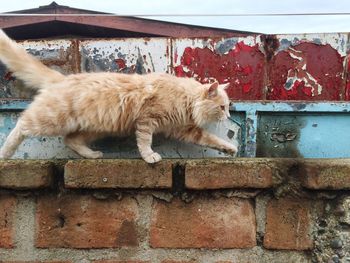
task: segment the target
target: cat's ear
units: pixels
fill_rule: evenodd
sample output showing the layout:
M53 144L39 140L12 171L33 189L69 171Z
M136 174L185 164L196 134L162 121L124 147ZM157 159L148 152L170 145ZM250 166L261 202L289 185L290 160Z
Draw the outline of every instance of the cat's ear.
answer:
M231 83L227 83L225 84L220 84L219 87L220 88L223 90L227 90L229 88L230 84Z
M214 82L214 83L208 85L208 97L211 98L212 98L218 95L218 90L219 84L218 82Z

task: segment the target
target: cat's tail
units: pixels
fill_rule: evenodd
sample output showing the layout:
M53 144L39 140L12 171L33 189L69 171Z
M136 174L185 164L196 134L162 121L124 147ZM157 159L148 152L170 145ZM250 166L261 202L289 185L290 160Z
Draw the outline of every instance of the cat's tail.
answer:
M0 29L0 59L3 64L12 72L14 76L21 80L27 85L33 88L38 89L44 88L49 85L53 83L61 81L64 77L64 75L56 71L51 69L43 64L35 57L27 53L25 49L23 48L10 38Z

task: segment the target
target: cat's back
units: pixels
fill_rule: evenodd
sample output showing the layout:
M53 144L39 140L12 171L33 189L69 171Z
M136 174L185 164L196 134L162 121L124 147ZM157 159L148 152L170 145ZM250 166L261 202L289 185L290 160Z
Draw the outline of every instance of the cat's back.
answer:
M199 82L191 78L182 77L178 77L167 73L150 73L152 74L143 75L143 77L148 84L152 84L154 88L155 88L157 92L163 92L161 91L168 92L185 94L197 93L200 89L201 91L201 86Z

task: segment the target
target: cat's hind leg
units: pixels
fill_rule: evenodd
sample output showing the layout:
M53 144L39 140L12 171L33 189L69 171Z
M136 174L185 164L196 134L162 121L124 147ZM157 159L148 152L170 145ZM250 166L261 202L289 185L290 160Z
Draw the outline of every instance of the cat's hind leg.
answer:
M25 136L23 133L23 126L21 121L18 121L15 127L10 133L8 137L7 137L3 146L1 147L0 152L0 159L7 159L11 157L14 153L21 142L24 140Z
M103 157L103 153L99 151L94 151L87 146L87 143L89 139L89 136L85 135L84 133L80 133L76 132L77 133L72 133L65 136L64 141L67 146L80 155L86 158L97 159L97 158L101 158Z

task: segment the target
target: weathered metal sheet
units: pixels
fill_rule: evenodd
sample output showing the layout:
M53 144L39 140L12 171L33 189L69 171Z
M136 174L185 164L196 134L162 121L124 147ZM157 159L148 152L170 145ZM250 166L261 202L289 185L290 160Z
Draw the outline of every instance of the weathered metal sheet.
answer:
M264 102L236 102L233 108L237 111L246 112L246 124L248 128L250 124L255 132L245 133L245 140L251 142L249 146L247 142L244 156L252 157L256 156L261 157L296 157L319 158L329 158L350 157L350 133L347 131L350 126L350 104L343 102L311 102L307 103L303 102L272 102L268 103ZM250 119L257 120L254 122L249 122Z
M229 83L228 93L231 99L240 100L256 100L263 99L264 70L265 62L264 55L261 49L260 36L250 36L246 37L223 38L217 39L177 39L173 40L173 70L175 75L183 77L193 77L203 83L207 83L216 80L221 84Z
M350 119L349 115L340 113L326 114L311 113L307 114L264 114L260 115L259 122L259 131L257 137L257 157L297 157L326 158L335 157L337 158L350 157L350 139L348 127L350 127Z
M346 61L345 59L346 71L346 80L345 89L344 100L349 101L350 99L350 62L350 54L347 54ZM350 53L350 45L349 43L348 53Z
M61 137L41 137L39 138L27 138L18 149L13 157L15 159L51 159L74 158L81 158L65 146ZM193 158L216 157L228 157L225 154L211 149L164 138L161 136L155 136L153 144L153 149L162 155L163 158ZM107 138L99 141L93 144L93 148L104 152L104 158L140 158L137 148L134 136L126 138ZM5 104L0 102L0 145L2 145L9 133L14 127L18 119L21 110L26 109L30 101L11 101L7 100ZM208 129L222 138L237 145L241 145L242 137L241 127L244 125L244 114L237 113L229 120L219 125L208 127Z
M169 69L171 60L170 57L170 43L168 39L158 38L148 39L140 38L132 39L94 40L80 41L81 65L82 71L92 72L109 71L113 72L132 73L144 74L152 72L167 72Z
M76 52L77 46L76 41L70 40L41 40L39 41L27 41L19 42L27 51L41 60L44 64L65 74L70 73L75 73L79 71L77 63ZM7 70L3 64L0 64L0 98L31 98L35 93L34 91L24 87L22 82L14 78L11 72Z
M345 83L344 78L345 60L348 38L348 34L307 34L303 35L279 35L270 37L269 48L266 48L268 62L268 90L267 99L272 100L328 100L335 101L344 99L344 88Z
M205 38L188 39L142 38L99 40L60 40L28 41L20 42L31 53L38 57L46 64L65 73L70 73L84 71L109 71L129 73L170 72L179 76L194 77L204 83L216 80L222 83L229 83L228 93L231 99L238 100L328 100L332 101L343 100L349 100L349 80L346 84L345 76L348 66L345 57L347 52L348 34L308 34L301 35L253 36L209 39ZM11 74L2 66L0 70L0 98L29 98L34 94L23 87L21 82L14 79Z

